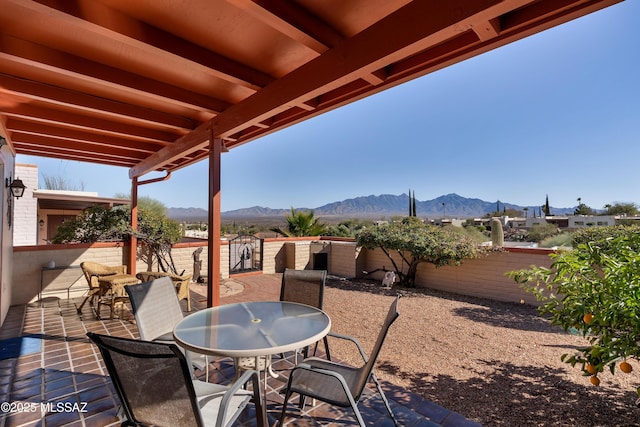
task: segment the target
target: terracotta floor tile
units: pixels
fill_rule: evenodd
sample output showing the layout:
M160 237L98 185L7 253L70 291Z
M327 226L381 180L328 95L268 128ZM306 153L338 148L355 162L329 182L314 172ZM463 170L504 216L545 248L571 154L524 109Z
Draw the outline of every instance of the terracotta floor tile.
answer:
M80 301L68 301L63 300L42 309L36 304L11 308L0 333L0 340L30 334L42 338L42 352L0 360L0 397L16 401L86 403L86 412L54 412L46 414L0 414L0 426L7 427L20 425L47 426L69 425L91 427L119 426L116 414L119 403L99 353L90 343L86 335L87 331L137 339L139 335L130 310L125 310L121 319L97 319L88 305L79 316L74 305ZM395 386L383 382L383 387L401 424L407 427L456 427L478 425L460 416ZM313 407L308 403L301 413L297 407L298 397L289 401L285 426L336 426L355 425L355 419L350 409L340 408L319 402ZM281 275L254 275L237 279L245 287L242 292L222 297L222 304L244 301L278 300ZM368 389L359 406L367 425L382 427L393 425L379 396ZM281 391L285 384L270 378L267 385L268 415L272 425L280 416L283 399ZM233 360L229 358L217 358L210 366L208 380L227 384L234 376ZM293 354L289 353L284 360L274 355L273 368L286 376L293 365ZM236 427L255 427L254 410L251 406L235 423ZM206 297L192 291L192 310L203 309L206 304ZM194 284L192 289L206 292L206 287ZM197 371L196 375L203 379L205 371Z

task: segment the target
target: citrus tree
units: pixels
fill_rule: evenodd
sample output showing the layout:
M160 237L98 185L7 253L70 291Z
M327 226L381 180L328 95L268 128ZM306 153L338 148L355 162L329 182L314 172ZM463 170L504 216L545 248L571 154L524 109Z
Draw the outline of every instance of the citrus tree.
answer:
M357 234L356 239L358 245L368 249L380 248L388 258L393 266L401 284L408 287L415 287L415 280L418 264L428 262L439 266L460 264L464 259L475 258L483 251L476 241L465 234L464 229L449 226L442 227L425 224L415 217L407 217L402 220L379 226L363 229ZM397 257L401 260L401 264L396 262Z
M563 354L560 359L574 366L579 366L594 386L599 384L598 373L608 368L613 374L617 367L624 372L631 372L631 365L626 362L627 358L640 358L640 262L640 232L638 228L603 227L574 233L573 250L557 252L550 255L552 262L550 268L533 267L508 273L512 278L540 301L539 312L548 317L553 325L559 325L566 331L582 334L589 343L572 354Z

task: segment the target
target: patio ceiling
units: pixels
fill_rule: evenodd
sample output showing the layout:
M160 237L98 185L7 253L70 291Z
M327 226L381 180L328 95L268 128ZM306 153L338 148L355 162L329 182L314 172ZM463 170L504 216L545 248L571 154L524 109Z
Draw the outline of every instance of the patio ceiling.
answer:
M207 158L211 132L230 149L324 112L618 2L614 0L414 0L188 0L1 0L0 27L0 134L6 136L16 153L129 167L132 178L154 171L173 171Z

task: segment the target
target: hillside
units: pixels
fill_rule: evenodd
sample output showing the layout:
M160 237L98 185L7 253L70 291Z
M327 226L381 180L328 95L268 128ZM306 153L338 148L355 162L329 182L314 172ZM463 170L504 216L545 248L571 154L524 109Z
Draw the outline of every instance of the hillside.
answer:
M313 210L317 216L347 218L353 217L368 218L379 218L400 215L404 215L408 213L409 198L408 194L394 195L385 194L364 196L331 203L315 208L295 208L301 210ZM447 194L432 200L422 201L416 201L416 209L418 217L441 218L445 216L449 218L464 218L481 217L496 210L498 202L489 202L474 198L468 198L455 194ZM255 206L254 207L222 212L222 218L238 218L283 217L290 212L290 209L277 209ZM167 208L167 215L171 218L178 220L206 220L207 216L206 210L198 208ZM510 209L523 210L525 206L499 202L499 210ZM557 215L572 213L575 208L561 208L551 207L551 213ZM538 210L540 206L527 206L530 213Z

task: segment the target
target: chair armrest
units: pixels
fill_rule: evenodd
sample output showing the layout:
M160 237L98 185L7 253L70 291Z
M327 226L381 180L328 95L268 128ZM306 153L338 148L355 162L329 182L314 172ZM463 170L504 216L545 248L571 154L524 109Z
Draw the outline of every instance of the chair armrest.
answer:
M239 379L232 384L225 393L221 401L218 416L217 425L223 425L223 421L225 418L229 400L250 381L252 381L253 397L254 403L256 407L256 414L263 414L257 418L259 427L265 427L266 413L263 404L260 382L258 371L254 370L247 370L241 375Z
M330 332L327 336L331 337L345 340L350 341L355 344L355 345L360 353L365 363L368 361L368 357L364 351L361 345L357 339L353 337L345 335L332 332Z
M306 396L320 398L331 403L336 403L336 401L327 396L316 393L311 389L313 382L299 386L296 382L296 372L303 371L307 371L307 375L325 377L321 380L324 384L320 388L327 390L334 390L341 389L349 401L353 401L353 397L344 377L340 374L334 371L322 368L312 366L306 363L302 362L295 367L291 372L288 387L295 392ZM326 380L330 382L330 386L325 388Z

